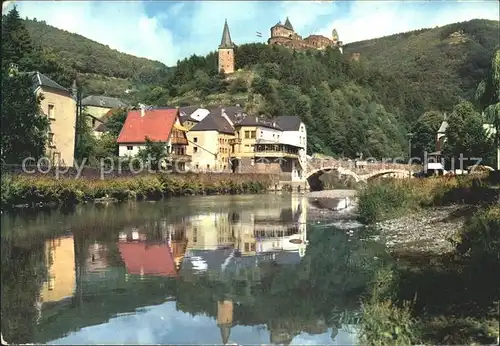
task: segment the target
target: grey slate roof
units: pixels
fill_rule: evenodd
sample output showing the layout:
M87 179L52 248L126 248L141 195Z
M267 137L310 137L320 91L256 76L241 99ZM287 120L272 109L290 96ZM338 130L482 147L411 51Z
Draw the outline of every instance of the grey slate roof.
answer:
M218 106L220 107L211 108L210 110L211 114L213 112L220 115L223 109L225 113L233 123L239 121L245 117L246 115L244 108L239 106Z
M225 118L226 117L221 116L220 112L212 111L201 121L194 126L190 131L216 131L229 134L234 134L234 129L231 125Z
M223 27L223 32L221 40L221 45L220 43L219 48L233 48L234 46L233 42L232 42L230 34L229 29L227 22L227 20L225 20L224 29Z
M240 121L236 123L235 122L235 127L240 126L256 126L265 127L278 130L282 130L275 122L262 119L259 119L257 116L253 115L248 115Z
M275 121L279 127L285 131L299 131L302 122L299 116L280 116L275 119Z
M122 108L127 107L127 104L125 103L121 100L120 99L106 96L93 95L89 95L82 100L82 105L85 106L91 106L109 108Z
M181 107L179 108L179 112L181 117L186 116L191 116L196 110L200 108L199 106L184 106L186 107Z
M33 81L34 88L41 87L46 87L70 93L69 89L66 88L55 82L45 75L37 71L33 71L35 72L27 72L31 77Z
M284 25L285 27L293 31L294 30L292 25L288 17L287 17Z

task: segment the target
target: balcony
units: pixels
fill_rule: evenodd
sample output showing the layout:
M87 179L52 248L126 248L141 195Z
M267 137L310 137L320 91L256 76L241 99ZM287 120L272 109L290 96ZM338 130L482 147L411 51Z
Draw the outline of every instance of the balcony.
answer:
M241 138L231 138L233 139L229 139L228 144L229 142L229 145L239 144L243 141L242 140Z
M192 160L190 155L180 154L171 153L168 158L172 161L181 162L191 162L191 160Z
M299 158L299 149L295 147L284 144L255 144L255 156L268 157L280 157Z

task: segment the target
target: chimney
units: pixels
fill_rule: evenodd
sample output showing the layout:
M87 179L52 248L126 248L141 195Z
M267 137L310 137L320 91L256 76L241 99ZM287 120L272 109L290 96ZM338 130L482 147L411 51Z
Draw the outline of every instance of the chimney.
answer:
M443 115L443 120L446 121L447 119L447 114L445 111Z
M140 109L140 113L141 117L144 117L145 115L145 105L143 104L139 104Z
M221 108L221 115L225 114L225 109L223 108Z

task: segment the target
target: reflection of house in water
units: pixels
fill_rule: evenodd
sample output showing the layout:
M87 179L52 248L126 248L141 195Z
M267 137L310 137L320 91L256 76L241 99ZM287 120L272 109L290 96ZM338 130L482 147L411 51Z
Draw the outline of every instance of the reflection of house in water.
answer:
M42 302L54 302L72 296L76 285L75 270L75 263L74 240L72 235L49 240L46 243L46 258L50 261L47 263L48 273L48 280L44 283L41 294Z
M89 255L86 260L85 267L88 272L103 272L108 269L108 262L106 257L107 253L107 249L105 245L97 243L95 243L89 246Z
M233 323L233 302L230 300L226 300L222 301L217 301L217 325L220 329L222 342L224 345L228 344L230 334Z
M190 218L189 224L186 230L186 236L188 240L188 245L189 249L216 249L225 246L229 246L233 244L233 237L230 219L228 213L212 213L208 214L201 214Z
M119 237L118 248L129 274L144 275L171 276L177 276L177 264L181 262L184 255L186 244L186 239L173 232L167 232L167 239L158 239L154 241L149 241L146 234L142 233L136 230L126 233L120 233Z

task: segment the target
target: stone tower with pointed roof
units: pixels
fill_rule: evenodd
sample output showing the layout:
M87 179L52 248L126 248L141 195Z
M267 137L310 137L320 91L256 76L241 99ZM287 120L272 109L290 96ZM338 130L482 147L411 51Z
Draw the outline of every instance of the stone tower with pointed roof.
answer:
M225 22L222 35L221 42L218 48L218 71L226 74L230 74L234 72L235 68L234 49L234 43L232 42L228 24L226 18Z
M230 300L226 300L217 302L217 324L220 329L223 345L227 345L229 341L229 338L233 321L233 302Z

